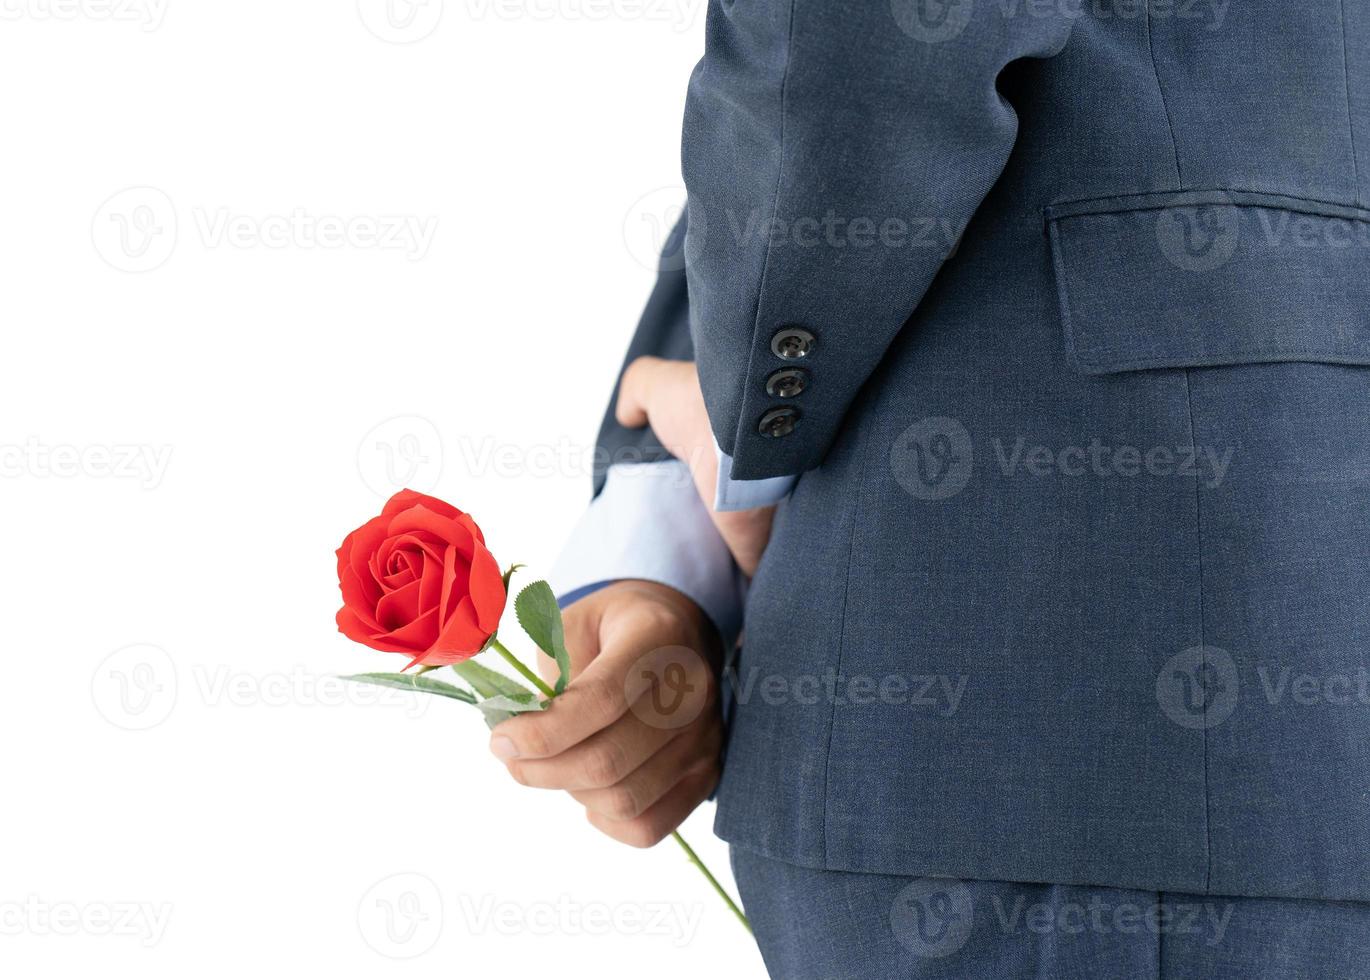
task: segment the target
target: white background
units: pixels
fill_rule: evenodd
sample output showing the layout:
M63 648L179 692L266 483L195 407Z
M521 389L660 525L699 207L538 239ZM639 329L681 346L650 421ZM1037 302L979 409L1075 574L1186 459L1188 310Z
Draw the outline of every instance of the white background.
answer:
M517 787L487 752L485 726L466 706L341 687L334 674L400 667L400 658L355 647L335 632L335 547L400 482L439 494L478 517L498 559L544 573L588 497L588 451L621 355L652 281L651 254L680 203L679 130L686 78L701 49L704 0L391 0L120 0L0 0L4 375L0 395L0 530L6 673L0 688L6 795L0 834L0 971L21 977L405 976L763 977L758 955L671 843L643 853L598 837L570 799ZM684 831L732 886L707 807Z

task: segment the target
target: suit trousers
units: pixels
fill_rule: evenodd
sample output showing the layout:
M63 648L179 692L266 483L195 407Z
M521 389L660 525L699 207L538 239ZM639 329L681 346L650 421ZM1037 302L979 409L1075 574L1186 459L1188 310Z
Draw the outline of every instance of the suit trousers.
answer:
M1178 894L1091 886L925 878L818 870L783 862L734 846L731 851L733 870L768 970L774 980L1018 980L1228 980L1365 980L1370 977L1370 903Z

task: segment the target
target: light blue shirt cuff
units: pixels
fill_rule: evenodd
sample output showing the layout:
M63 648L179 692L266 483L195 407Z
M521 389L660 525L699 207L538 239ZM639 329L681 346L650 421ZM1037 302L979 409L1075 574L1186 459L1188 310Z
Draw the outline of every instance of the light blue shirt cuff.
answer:
M746 583L699 496L687 465L677 459L651 463L615 464L608 472L606 484L579 521L547 578L563 605L614 581L631 578L652 581L674 588L696 602L716 626L726 649L731 649L741 631Z
M715 445L718 461L718 477L713 508L716 512L739 511L777 504L789 494L794 487L797 477L792 475L755 480L736 480L731 477L732 467L732 458Z

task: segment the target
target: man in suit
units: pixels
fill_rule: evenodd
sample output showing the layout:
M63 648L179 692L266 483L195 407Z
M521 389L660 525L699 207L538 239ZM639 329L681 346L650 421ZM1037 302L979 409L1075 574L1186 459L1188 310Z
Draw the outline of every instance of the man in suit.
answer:
M559 573L580 674L563 702L497 729L491 746L521 782L571 791L605 833L640 846L658 841L718 786L718 820L768 967L776 977L1366 977L1370 931L1370 347L1370 7L1361 0L1206 2L1027 0L712 0L704 55L689 84L683 149L689 220L671 244L600 440L607 466ZM669 723L634 678L645 655L661 678L670 659L681 716Z

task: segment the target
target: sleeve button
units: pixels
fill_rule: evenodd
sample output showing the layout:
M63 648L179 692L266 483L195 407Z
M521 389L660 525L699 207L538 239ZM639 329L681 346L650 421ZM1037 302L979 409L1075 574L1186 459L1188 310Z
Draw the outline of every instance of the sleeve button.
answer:
M766 380L766 392L773 397L790 398L796 397L804 391L807 385L807 372L800 369L782 369L772 373Z
M776 438L787 436L794 432L800 415L796 409L785 407L768 410L762 417L758 426L758 430L760 434L767 437Z
M774 354L782 359L791 360L801 359L809 355L816 344L816 339L812 333L799 327L784 327L773 336L771 343L771 348Z

